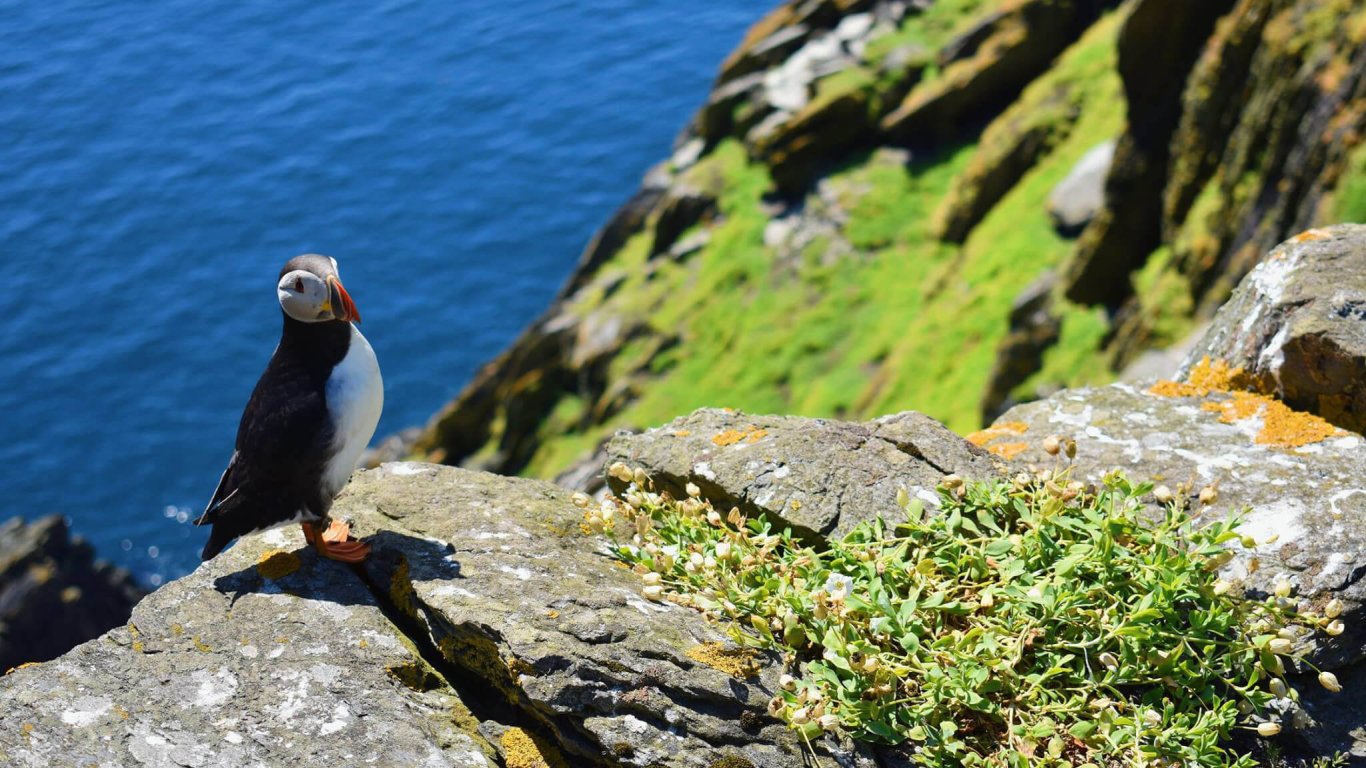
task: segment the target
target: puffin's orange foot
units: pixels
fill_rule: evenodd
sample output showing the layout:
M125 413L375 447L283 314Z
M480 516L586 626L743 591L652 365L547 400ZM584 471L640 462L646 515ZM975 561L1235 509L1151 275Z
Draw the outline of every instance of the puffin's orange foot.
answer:
M321 557L345 563L359 563L365 560L371 549L370 545L351 537L349 523L341 520L332 520L327 530L318 530L322 527L317 523L301 523L307 543L315 548Z
M329 544L340 543L345 543L351 538L350 533L350 526L349 522L342 520L332 520L329 526L322 534L322 539Z
M372 547L367 543L357 540L350 540L338 542L329 542L323 539L316 546L320 556L344 563L357 564L363 562L368 556Z

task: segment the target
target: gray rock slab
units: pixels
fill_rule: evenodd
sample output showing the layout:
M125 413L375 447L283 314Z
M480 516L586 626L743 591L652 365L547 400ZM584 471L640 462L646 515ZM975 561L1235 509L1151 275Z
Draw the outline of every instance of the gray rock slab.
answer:
M1057 230L1067 236L1074 236L1080 233L1104 205L1104 187L1114 156L1116 145L1114 141L1107 141L1091 149L1082 157L1065 178L1054 187L1048 198L1048 212Z
M1271 392L1294 407L1318 414L1337 425L1360 432L1366 429L1366 225L1349 224L1305 231L1274 249L1247 276L1216 315L1209 330L1188 355L1181 370L1185 375L1204 357L1244 368L1262 391Z
M899 487L933 505L939 502L934 489L945 474L955 473L968 477L986 477L1000 470L1000 462L925 415L909 411L862 423L784 416L765 416L715 409L704 409L638 435L619 435L608 443L608 462L621 461L650 475L656 486L682 499L687 482L696 484L717 507L736 505L748 514L764 514L788 524L801 536L843 535L860 522L898 511L895 502ZM620 492L623 484L609 477L609 484Z
M765 714L781 668L773 657L742 652L694 610L642 598L640 578L608 556L606 539L581 530L582 510L573 506L569 492L549 484L425 464L395 463L358 475L338 507L364 521L384 517L369 570L374 583L389 585L403 609L421 620L444 655L488 683L490 695L504 698L554 736L570 765L679 766L698 768L727 764L772 768L801 764L804 746L785 725ZM749 674L732 674L732 661L748 668ZM836 765L822 756L817 764Z
M251 537L188 576L167 585L140 602L127 623L55 660L19 669L0 680L0 765L40 768L63 765L200 767L405 765L454 768L491 766L489 746L460 726L464 707L449 689L430 681L431 673L379 610L369 589L347 568L300 550L302 536L293 528Z

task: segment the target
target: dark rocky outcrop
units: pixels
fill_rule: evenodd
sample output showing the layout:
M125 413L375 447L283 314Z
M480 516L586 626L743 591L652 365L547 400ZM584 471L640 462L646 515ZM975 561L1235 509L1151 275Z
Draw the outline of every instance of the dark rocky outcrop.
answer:
M25 663L47 661L125 621L145 592L126 571L95 559L93 548L81 538L72 538L63 518L51 515L26 524L21 517L0 523L0 672Z

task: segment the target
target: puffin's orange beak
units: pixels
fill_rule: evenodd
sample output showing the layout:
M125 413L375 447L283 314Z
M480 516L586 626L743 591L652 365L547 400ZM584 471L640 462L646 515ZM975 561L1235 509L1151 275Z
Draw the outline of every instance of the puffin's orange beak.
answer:
M352 299L336 276L329 276L326 280L329 290L329 299L335 319L360 323L361 318Z

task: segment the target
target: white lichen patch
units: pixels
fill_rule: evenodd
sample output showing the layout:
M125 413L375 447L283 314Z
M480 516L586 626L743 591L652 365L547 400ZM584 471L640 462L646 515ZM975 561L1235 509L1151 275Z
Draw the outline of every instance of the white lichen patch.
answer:
M1282 500L1265 503L1255 508L1248 514L1239 530L1242 534L1250 536L1260 542L1279 537L1270 547L1274 550L1303 537L1306 532L1303 517L1305 506L1301 500L1294 498L1287 498Z
M402 462L386 462L381 464L381 471L397 476L409 476L427 474L434 474L437 470L430 465L416 462L400 461Z
M447 584L443 584L433 589L431 593L433 597L437 598L450 597L454 596L469 599L479 599L477 595L463 588Z
M257 658L259 651L255 645L248 644L240 647L238 652L244 657L250 659Z
M82 696L72 702L71 708L62 712L60 716L63 723L76 727L88 726L101 719L110 712L113 706L113 701L110 697L98 696Z
M717 476L707 462L699 462L693 465L692 472L696 475L710 481L715 481Z
M192 705L196 707L212 707L221 705L233 697L238 689L238 681L235 675L225 667L220 667L218 671L212 674L207 670L197 670L191 674L191 681L197 685Z
M533 574L529 569L521 567L515 567L503 565L499 567L499 571L512 575L520 581L526 581L530 580Z
M339 702L333 710L332 718L319 726L319 735L326 736L338 732L345 728L351 719L351 713L345 702Z

